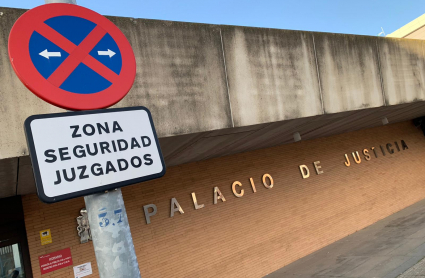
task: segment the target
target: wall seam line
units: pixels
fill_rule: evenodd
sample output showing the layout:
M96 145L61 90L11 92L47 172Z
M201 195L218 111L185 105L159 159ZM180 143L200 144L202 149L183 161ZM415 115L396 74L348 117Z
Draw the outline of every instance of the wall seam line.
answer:
M316 49L315 42L314 34L312 34L313 45L315 61L316 65L316 70L318 79L319 93L321 104L322 114L324 115L325 113L323 97L322 89L321 85L321 81L320 77L318 61L317 57L317 53Z
M379 78L380 76L381 89L383 100L383 106L388 106L386 102L385 88L384 86L382 72L381 67L380 51L378 43L378 39L376 39L376 40L377 58L378 62Z
M227 92L229 104L230 109L230 113L232 125L233 129L235 127L234 122L232 108L230 94L228 78L226 61L224 49L224 45L223 40L221 28L219 28L220 34L221 43L223 59L224 69L225 73L226 85Z

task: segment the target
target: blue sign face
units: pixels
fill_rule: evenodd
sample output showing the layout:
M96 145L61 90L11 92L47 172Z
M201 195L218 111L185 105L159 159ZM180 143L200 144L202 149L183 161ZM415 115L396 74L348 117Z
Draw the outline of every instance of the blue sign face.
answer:
M86 65L83 61L86 57L81 57L81 55L77 58L73 57L73 53L69 53L55 44L55 41L51 41L34 30L30 38L29 47L30 57L37 71L47 80L54 74L61 74L56 71L69 70L70 74L63 77L59 82L59 88L72 93L81 94L93 94L109 88L112 84L102 73ZM44 22L52 32L56 32L63 36L67 43L77 46L74 52L79 51L78 46L91 39L90 35L97 25L91 21L86 19L74 16L59 16L50 18ZM120 74L122 67L122 56L117 44L111 36L107 32L92 49L85 49L88 54L99 62L117 75Z

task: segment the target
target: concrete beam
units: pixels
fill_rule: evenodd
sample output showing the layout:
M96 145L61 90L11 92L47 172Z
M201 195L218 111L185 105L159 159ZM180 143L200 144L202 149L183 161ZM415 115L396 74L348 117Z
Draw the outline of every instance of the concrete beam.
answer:
M416 101L424 99L423 86L424 82L422 42L361 36L270 29L185 23L115 17L109 17L126 35L133 47L138 65L135 84L130 92L116 107L144 105L152 111L157 130L160 138L200 133L321 115ZM28 154L22 126L24 119L31 115L64 111L42 101L29 92L16 76L8 60L7 39L12 25L25 10L0 8L2 24L0 30L0 89L0 129L9 131L0 135L0 159Z
M316 138L381 125L381 117L388 117L390 123L409 120L425 115L425 67L424 42L413 40L256 28L186 23L115 17L109 17L125 34L133 47L137 62L137 74L135 83L129 94L114 107L138 106L142 105L151 109L164 154L168 166L180 164L293 142L293 132L300 132L303 140ZM0 187L5 186L4 195L34 193L34 186L30 163L27 157L19 160L19 174L16 157L28 155L22 122L30 115L65 111L46 103L30 93L15 75L8 59L7 40L11 27L24 10L0 7L0 131L0 162L3 166Z

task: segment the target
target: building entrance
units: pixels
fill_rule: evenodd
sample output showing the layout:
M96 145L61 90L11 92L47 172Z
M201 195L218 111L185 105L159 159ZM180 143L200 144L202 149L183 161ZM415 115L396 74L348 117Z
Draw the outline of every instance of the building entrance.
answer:
M32 278L30 260L26 235L22 205L20 196L9 198L1 199L0 206L0 211L3 215L0 219L0 278Z
M0 248L0 278L21 278L27 277L25 274L25 267L23 267L22 258L22 252L20 251L20 247L19 243L13 243L15 244L5 246Z

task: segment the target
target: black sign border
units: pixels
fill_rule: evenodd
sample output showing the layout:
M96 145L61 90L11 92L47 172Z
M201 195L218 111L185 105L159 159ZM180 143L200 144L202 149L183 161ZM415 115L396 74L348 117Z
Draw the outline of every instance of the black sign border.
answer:
M27 118L24 123L24 128L31 161L32 163L37 192L39 199L45 203L54 203L80 197L112 190L126 186L138 183L163 177L166 172L166 167L155 128L151 113L146 107L140 106L135 107L117 108L110 109L94 110L63 113L58 113L39 115L33 115ZM54 118L75 116L95 114L110 113L128 111L132 111L134 110L142 110L147 112L161 161L163 168L163 170L159 173L137 178L109 184L103 186L61 195L54 197L49 197L45 195L36 152L34 142L31 126L32 121L40 119Z

